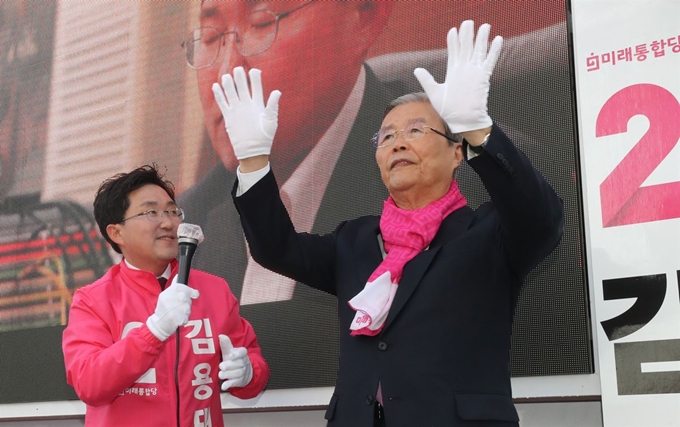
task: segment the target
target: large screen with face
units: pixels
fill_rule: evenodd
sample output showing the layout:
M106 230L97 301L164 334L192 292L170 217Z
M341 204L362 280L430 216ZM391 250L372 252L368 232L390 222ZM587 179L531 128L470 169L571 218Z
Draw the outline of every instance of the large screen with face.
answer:
M380 177L370 139L380 126L385 105L398 96L422 90L413 75L414 67L427 68L440 83L446 71L446 33L466 19L492 24L492 36L503 35L505 45L492 77L488 113L543 174L563 200L566 217L564 238L558 248L527 277L516 308L511 353L511 370L514 377L592 373L587 296L581 239L583 221L580 206L566 0L512 1L444 0L421 2L371 1L219 1L132 2L127 0L34 2L27 1L0 2L0 309L0 399L3 403L70 399L76 396L65 381L60 335L68 321L73 292L97 279L120 259L101 237L92 215L92 202L99 184L108 177L154 161L174 183L187 222L200 225L206 237L194 259L193 267L224 278L240 303L241 314L253 325L271 370L270 390L334 385L338 360L338 336L349 331L337 325L337 299L259 267L250 257L231 195L237 163L210 85L237 66L261 69L265 95L276 89L281 91L279 124L269 160L297 231L329 233L342 221L368 214L379 214L388 193ZM455 177L473 209L489 199L473 169L463 163Z

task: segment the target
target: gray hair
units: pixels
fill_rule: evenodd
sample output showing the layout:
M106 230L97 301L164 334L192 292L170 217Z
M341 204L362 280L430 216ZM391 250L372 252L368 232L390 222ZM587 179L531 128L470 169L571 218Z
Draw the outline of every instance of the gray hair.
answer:
M383 119L393 109L398 106L411 103L431 103L426 93L422 92L413 92L399 97L390 102L384 110ZM444 133L446 134L449 145L453 145L454 142L462 142L463 138L461 134L457 133L453 133L447 123L442 118L442 124L444 127Z

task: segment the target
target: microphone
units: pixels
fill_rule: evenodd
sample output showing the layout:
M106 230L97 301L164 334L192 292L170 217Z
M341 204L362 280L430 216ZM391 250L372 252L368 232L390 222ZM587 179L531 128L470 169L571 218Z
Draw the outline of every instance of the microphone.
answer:
M179 257L179 265L178 278L177 282L183 284L188 285L189 272L193 256L199 243L203 241L204 237L200 226L186 223L179 224L178 233Z

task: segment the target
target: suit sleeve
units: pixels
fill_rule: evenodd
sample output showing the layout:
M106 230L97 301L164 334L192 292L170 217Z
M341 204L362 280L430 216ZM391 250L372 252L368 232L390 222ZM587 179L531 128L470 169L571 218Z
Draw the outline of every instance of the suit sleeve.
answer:
M244 347L247 349L249 358L253 368L253 376L249 384L244 387L233 387L229 389L229 393L238 398L243 399L248 399L256 397L265 387L270 377L270 370L262 354L254 329L248 321L240 316L238 302L231 292L229 291L227 296L229 315L227 322L227 330L219 332L228 335L234 347Z
M67 381L73 387L81 400L91 406L99 406L111 403L122 392L150 368L160 352L164 343L154 336L144 324L131 330L123 339L115 342L108 325L95 308L96 302L91 300L86 292L80 290L75 293L70 310L68 326L64 331L62 342Z
M232 194L253 259L266 268L290 278L336 296L334 277L335 245L335 233L321 236L309 233L297 233L280 198L277 184L272 171L266 175L241 196L236 196L238 182L235 183Z
M562 202L543 176L532 166L528 158L519 150L514 145L498 126L494 124L488 141L482 154L468 160L469 164L480 177L499 215L502 247L511 270L520 280L553 251L562 237L564 228L564 216Z

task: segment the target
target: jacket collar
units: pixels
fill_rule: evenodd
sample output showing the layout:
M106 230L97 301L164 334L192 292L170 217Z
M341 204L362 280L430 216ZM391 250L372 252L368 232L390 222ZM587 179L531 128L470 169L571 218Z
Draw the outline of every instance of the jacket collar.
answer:
M125 276L127 285L139 287L145 291L154 294L160 294L161 290L156 276L152 272L131 268L129 267L124 258L119 264L121 273ZM169 282L177 272L178 268L178 261L174 258L170 263L170 275L168 278Z

